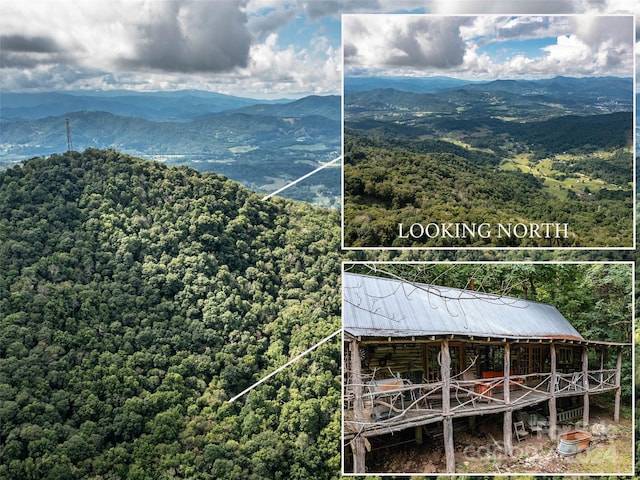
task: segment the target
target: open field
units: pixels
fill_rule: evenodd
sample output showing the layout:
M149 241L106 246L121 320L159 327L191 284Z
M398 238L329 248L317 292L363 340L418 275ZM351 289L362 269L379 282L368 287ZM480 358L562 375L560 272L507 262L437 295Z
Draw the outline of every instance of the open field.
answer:
M604 180L579 173L568 174L552 169L553 162L560 160L565 161L572 161L579 160L578 156L566 154L556 156L556 159L546 159L536 162L532 160L534 154L528 153L521 153L512 158L506 160L501 164L500 169L507 171L520 171L525 173L529 173L539 178L544 179L544 186L547 191L557 197L566 200L569 190L579 195L586 191L594 193L603 188L611 190L619 190L621 186L605 182ZM597 152L604 156L611 156L611 152Z

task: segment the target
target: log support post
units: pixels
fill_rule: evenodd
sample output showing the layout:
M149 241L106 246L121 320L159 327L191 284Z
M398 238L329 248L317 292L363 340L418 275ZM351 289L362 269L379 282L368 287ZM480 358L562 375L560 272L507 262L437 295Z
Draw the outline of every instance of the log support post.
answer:
M448 340L442 340L441 345L441 353L440 357L441 368L442 390L443 430L443 435L446 463L446 473L455 473L455 457L453 433L453 424L452 420L450 398L451 376L451 360Z
M614 421L617 422L619 421L620 413L621 389L621 376L622 354L622 347L618 345L617 349L616 372L615 376L616 388L615 396L614 417Z
M510 355L510 344L505 342L504 349L504 366L503 371L504 379L503 383L504 401L507 409L504 413L503 430L503 438L505 453L508 457L513 455L512 419L512 413L510 397L510 368L511 364Z
M584 393L583 400L583 426L589 425L589 419L590 415L589 408L589 390L588 367L588 347L585 345L582 350L582 362L583 384L583 389Z
M556 401L557 371L557 366L556 347L554 343L550 343L550 364L551 372L549 388L550 395L549 404L549 435L552 440L557 440L557 410Z
M362 395L362 385L361 362L358 342L355 339L349 343L350 361L351 385L354 401L353 400L354 416L355 422L359 425L364 424L364 417ZM365 458L365 438L358 436L351 441L351 447L353 455L353 473L365 473L366 469Z
M476 429L476 416L470 416L468 422L469 429L472 431L475 431Z
M443 421L444 447L445 445L446 471L447 474L451 474L455 473L455 457L453 433L453 421L451 416L446 416Z
M366 450L365 443L365 439L359 436L354 438L350 443L353 454L353 465L354 473L363 473L366 471L365 458Z

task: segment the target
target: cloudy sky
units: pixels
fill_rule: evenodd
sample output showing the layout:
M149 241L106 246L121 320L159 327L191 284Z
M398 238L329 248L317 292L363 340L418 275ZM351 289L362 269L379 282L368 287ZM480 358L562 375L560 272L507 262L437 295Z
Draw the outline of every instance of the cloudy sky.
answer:
M559 75L574 76L632 76L634 67L634 20L632 16L563 15L467 16L357 14L343 16L344 63L347 75L448 75L476 79L517 78L541 78Z
M261 98L311 95L340 93L343 64L340 15L344 13L522 14L545 13L627 13L636 0L421 0L59 0L0 0L0 89L7 91L35 91L77 89L171 90L193 88ZM493 33L489 24L484 32L476 32L468 20L465 24L451 20L432 26L429 39L384 37L398 46L396 54L386 60L405 68L407 55L415 55L423 65L460 69L475 62L477 69L484 61L495 65L517 60L516 35L523 25L511 30L507 23ZM615 30L607 37L603 29L587 25L563 33L548 25L546 33L535 33L537 39L555 39L556 44L544 44L522 37L523 63L537 49L538 60L545 52L549 58L564 59L571 48L585 57L598 52L597 62L611 65L628 63L629 40L620 39L623 32ZM354 65L370 56L359 43L360 38L353 32L349 60ZM454 41L445 55L425 47L438 38ZM489 41L496 34L513 36L512 43Z

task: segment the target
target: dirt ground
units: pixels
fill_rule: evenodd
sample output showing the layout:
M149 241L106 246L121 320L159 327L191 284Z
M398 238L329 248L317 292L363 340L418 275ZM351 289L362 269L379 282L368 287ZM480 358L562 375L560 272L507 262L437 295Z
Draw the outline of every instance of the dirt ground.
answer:
M556 452L558 442L550 439L548 434L530 435L522 441L513 440L513 456L509 457L504 454L501 415L486 420L472 429L463 427L454 433L456 473L523 474L631 474L633 470L633 424L630 410L622 413L620 423L614 423L611 413L592 408L590 425L584 428L580 425L561 425L559 433L579 428L592 432L591 446L585 451L568 457ZM442 473L446 470L442 440L436 436L432 438L425 436L422 446L417 444L408 432L404 438L397 436L396 441L401 444L394 447L374 449L367 457L367 472L372 473L398 473L427 474Z

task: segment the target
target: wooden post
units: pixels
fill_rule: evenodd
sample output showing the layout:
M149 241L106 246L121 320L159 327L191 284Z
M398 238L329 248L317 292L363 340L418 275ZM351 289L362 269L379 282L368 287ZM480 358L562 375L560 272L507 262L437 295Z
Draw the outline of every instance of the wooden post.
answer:
M549 390L550 394L549 405L549 435L552 440L557 439L557 419L556 396L557 372L557 364L555 343L550 343L550 364L551 372Z
M353 454L353 465L354 473L364 473L366 469L365 460L366 449L365 444L365 440L362 436L358 436L352 439L350 443Z
M351 386L353 390L354 398L354 420L359 425L364 424L364 417L362 397L362 385L361 362L358 342L354 339L349 343L350 359L351 381ZM366 469L365 458L365 439L357 435L351 442L353 457L353 465L354 473L365 473Z
M453 430L452 417L448 416L443 419L443 430L445 451L446 465L446 473L451 474L455 473L454 441L453 440Z
M453 431L450 400L450 394L451 360L448 341L447 339L441 341L441 353L440 357L441 368L442 390L443 429L443 438L445 451L446 465L446 473L455 473L455 465Z
M416 442L418 445L422 445L423 443L423 430L421 425L415 427L415 438Z
M503 387L505 406L506 404L507 409L504 413L503 428L503 438L505 453L508 457L513 455L512 428L512 414L510 396L510 367L511 363L510 358L510 344L505 342L504 349L504 365L503 369L504 375Z
M583 400L583 426L589 425L589 392L588 369L588 347L584 344L582 351L582 362L583 384L584 393Z
M450 388L451 384L450 380L451 374L451 360L448 342L446 339L441 341L441 353L440 357L442 388L442 407L444 416L448 416L450 413Z
M616 388L615 398L614 415L614 421L617 422L619 421L620 413L621 389L621 375L622 353L622 347L618 345L617 350L616 372L615 376Z

